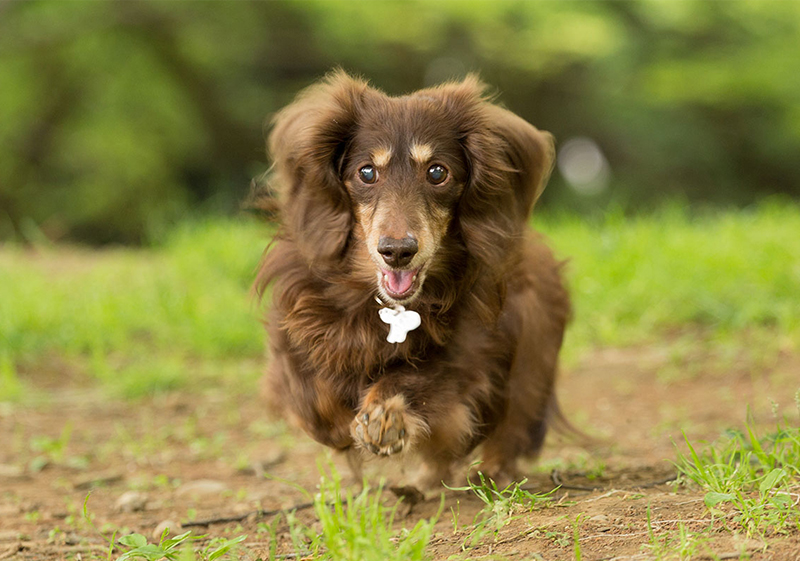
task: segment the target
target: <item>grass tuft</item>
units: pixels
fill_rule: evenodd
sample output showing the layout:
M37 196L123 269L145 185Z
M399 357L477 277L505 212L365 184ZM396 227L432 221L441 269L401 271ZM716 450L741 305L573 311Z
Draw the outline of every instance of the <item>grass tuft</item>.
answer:
M341 477L331 465L327 471L321 467L322 474L317 493L313 496L314 511L319 522L313 528L302 523L293 512L286 515L295 556L314 559L336 561L373 561L396 560L421 561L429 558L426 550L440 513L430 519L422 519L412 528L395 528L395 517L399 502L392 507L387 507L384 502L382 485L372 490L366 483L360 492L354 493L351 489L342 487ZM269 558L274 558L276 549L271 546Z
M685 455L679 452L677 466L681 474L705 490L704 502L711 512L726 518L729 513L732 524L751 535L765 536L776 533L785 533L791 530L800 530L800 494L800 428L778 425L775 432L762 436L758 435L752 427L752 422L746 422L746 432L729 430L721 440L698 449L685 437L689 455Z
M109 545L107 560L111 561L114 550L123 552L115 559L119 561L209 561L238 559L237 551L241 543L246 540L247 535L241 535L231 539L223 538L208 539L205 535L195 536L191 530L174 537L169 537L169 528L165 529L156 543L150 543L144 535L137 533L130 533L117 538L119 531L114 531L110 538L97 528L88 508L90 495L86 495L83 506L83 518Z
M466 551L480 545L490 532L496 538L501 529L523 514L529 513L548 504L555 489L547 493L532 493L522 487L527 483L527 479L512 483L501 489L497 485L492 479L488 478L481 472L476 473L477 480L468 479L466 486L447 488L454 491L471 492L484 503L483 509L476 514L471 524L466 527L468 533L462 544L462 550ZM459 531L456 512L453 512L454 520L454 530Z

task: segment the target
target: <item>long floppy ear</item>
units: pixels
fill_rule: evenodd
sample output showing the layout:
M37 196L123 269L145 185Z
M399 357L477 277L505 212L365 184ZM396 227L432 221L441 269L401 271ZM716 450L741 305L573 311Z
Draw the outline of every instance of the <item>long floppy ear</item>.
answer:
M508 269L508 259L513 258L512 252L506 251L520 239L534 204L543 190L554 164L554 143L550 134L537 129L516 115L491 103L485 92L487 87L471 74L461 82L447 84L425 91L424 95L438 100L459 126L459 134L464 152L469 164L470 178L457 208L457 220L464 243L482 271L472 274L500 282ZM503 294L496 294L496 282L491 282L484 287L474 287L479 290L494 290L496 295L475 294L498 312L503 298Z
M321 82L308 88L299 94L294 102L279 112L273 120L273 129L268 139L268 150L271 154L275 165L276 182L274 186L278 201L278 209L287 236L295 242L300 252L314 270L326 269L344 252L350 233L353 219L349 200L340 176L340 167L348 140L354 131L364 95L369 88L366 82L351 77L341 70L330 74Z
M535 203L543 192L552 171L555 161L555 145L553 136L548 132L540 130L513 113L496 105L488 104L483 108L488 114L490 130L498 137L505 141L504 153L513 171L509 177L513 183L522 219L527 220ZM485 165L487 161L480 164Z

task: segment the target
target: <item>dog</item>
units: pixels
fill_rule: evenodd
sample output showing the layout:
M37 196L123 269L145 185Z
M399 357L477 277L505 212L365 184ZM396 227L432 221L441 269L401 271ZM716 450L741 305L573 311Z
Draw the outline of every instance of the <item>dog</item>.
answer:
M476 76L398 97L390 97L363 81L338 70L301 93L275 116L267 144L274 163L264 206L275 209L281 225L258 270L255 288L263 298L269 291L272 301L266 320L271 358L265 384L271 405L318 442L349 454L357 471L362 457L414 455L422 467L418 485L429 489L449 479L452 469L482 446L481 471L498 482L517 478L516 461L521 456L535 457L542 446L548 425L562 418L554 395L557 361L571 307L559 264L538 235L528 230L528 218L547 181L554 162L554 138L493 102Z

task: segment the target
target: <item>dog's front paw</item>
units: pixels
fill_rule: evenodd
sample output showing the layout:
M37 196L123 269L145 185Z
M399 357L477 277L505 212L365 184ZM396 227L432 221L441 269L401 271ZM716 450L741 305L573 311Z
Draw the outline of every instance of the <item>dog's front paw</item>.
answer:
M357 443L367 450L377 455L387 456L401 452L407 447L410 438L409 423L405 401L402 396L398 395L384 401L378 400L367 400L364 406L356 416L351 426L351 432ZM412 420L411 425L415 424Z

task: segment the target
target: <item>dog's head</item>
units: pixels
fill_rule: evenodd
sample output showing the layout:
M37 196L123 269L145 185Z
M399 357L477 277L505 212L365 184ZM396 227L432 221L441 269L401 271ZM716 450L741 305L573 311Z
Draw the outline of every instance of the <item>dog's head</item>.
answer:
M339 71L300 94L295 102L277 114L269 143L278 176L277 196L284 226L311 268L321 273L343 266L348 248L360 243L368 256L379 294L389 304L408 304L421 293L427 274L442 274L439 257L444 243L454 240L466 249L466 254L488 273L502 276L509 246L517 240L551 170L554 150L551 136L485 99L485 87L474 77L400 97L390 97Z

